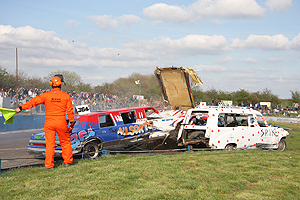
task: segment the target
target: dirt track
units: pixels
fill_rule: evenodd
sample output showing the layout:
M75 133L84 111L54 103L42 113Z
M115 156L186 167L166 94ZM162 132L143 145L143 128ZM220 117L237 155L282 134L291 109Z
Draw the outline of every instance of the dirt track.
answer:
M1 171L3 171L14 168L31 165L41 165L44 163L44 159L34 159L33 156L29 155L26 148L31 134L42 131L44 129L33 129L31 130L16 131L6 132L1 132L0 135L0 151L1 167Z

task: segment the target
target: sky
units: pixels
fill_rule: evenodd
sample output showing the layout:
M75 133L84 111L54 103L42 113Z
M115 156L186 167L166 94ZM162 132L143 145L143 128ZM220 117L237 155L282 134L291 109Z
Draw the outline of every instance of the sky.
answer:
M16 47L18 54L18 69L31 77L43 77L56 70L73 71L81 76L83 82L96 86L112 82L122 77L126 78L134 73L145 74L153 74L156 67L188 67L194 69L204 83L200 88L204 91L213 89L231 92L237 91L242 89L251 92L270 90L280 98L291 99L291 91L300 91L300 67L300 2L295 0L196 0L192 1L182 0L163 1L143 0L46 0L32 0L28 1L16 0L0 0L0 65L9 71L14 73L16 69Z

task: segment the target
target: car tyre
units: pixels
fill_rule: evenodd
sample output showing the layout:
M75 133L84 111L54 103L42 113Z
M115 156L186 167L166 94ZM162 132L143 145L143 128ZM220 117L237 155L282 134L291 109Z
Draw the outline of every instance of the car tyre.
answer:
M225 146L225 150L231 151L236 150L236 146L233 144L228 144Z
M286 141L283 139L281 139L278 144L278 149L276 150L284 151L286 148Z
M101 149L99 147L99 143L95 142L90 142L92 143L88 143L84 148L84 158L90 159L94 159L101 155Z

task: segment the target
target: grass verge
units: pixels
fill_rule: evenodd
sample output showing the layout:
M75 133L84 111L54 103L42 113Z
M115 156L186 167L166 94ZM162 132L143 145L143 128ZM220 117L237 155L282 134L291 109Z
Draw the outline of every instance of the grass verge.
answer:
M65 169L61 163L51 170L47 170L41 167L21 168L0 175L0 199L127 199L300 199L299 153L300 131L300 124L275 124L292 129L287 140L287 151L282 152L273 150L266 151L256 150L189 152L171 155L134 156L119 155L99 158L95 160L76 160L74 165Z

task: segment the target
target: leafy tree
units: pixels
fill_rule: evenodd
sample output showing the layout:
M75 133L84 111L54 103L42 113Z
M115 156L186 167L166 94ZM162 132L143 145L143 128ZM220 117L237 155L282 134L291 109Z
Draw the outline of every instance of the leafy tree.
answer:
M0 88L2 88L4 90L9 90L9 88L11 88L15 89L16 87L16 81L15 76L11 73L8 72L5 68L0 66Z
M158 83L157 79L154 74L149 74L151 75L142 75L139 80L140 80L142 89L141 94L142 96L143 94L145 98L149 100L160 100L162 97L160 89ZM136 85L134 81L134 83L136 88L139 89L139 85Z
M79 84L78 84L77 88L76 86L77 91L84 92L92 92L92 88L91 84L83 83L83 82Z
M266 88L264 89L260 92L259 91L260 96L259 94L260 98L259 97L261 103L262 102L271 102L273 107L274 106L280 105L281 101L279 99L277 95L272 94L272 91Z
M105 83L101 86L99 85L94 87L94 91L95 93L104 94L109 94L110 92L111 84L107 83Z
M197 86L197 88L196 86L193 90L192 88L192 92L195 104L199 104L201 102L209 102L211 100L208 96L207 93L202 91L202 89Z
M245 105L246 106L250 99L250 97L249 92L243 89L239 89L241 90L234 92L234 97L233 104L236 104L237 105L241 103Z
M218 91L214 88L209 89L207 92L206 90L207 96L211 99L207 102L210 102L213 98L214 100L218 99Z
M250 93L249 96L249 102L253 104L253 105L260 102L259 99L259 95L256 93Z
M291 98L292 102L293 103L300 103L300 92L298 91L290 91L292 94L292 100Z
M19 87L22 87L27 89L31 89L35 88L44 89L50 88L48 79L43 78L39 77L28 77L30 78L20 79L19 78L20 82Z
M101 86L97 85L99 86L94 87L94 92L106 94L115 94L119 96L120 97L124 96L128 97L132 97L134 95L138 95L139 93L139 85L136 84L135 81L140 80L141 86L141 95L143 95L145 99L152 100L156 100L161 99L161 95L159 87L155 76L153 75L144 75L136 73L134 73L125 78L120 78L116 80L112 83L105 83Z
M62 74L63 75L65 84L63 84L62 89L65 91L76 91L77 93L81 92L78 87L79 87L81 83L82 85L82 81L80 75L76 74L78 73L68 71L60 70L52 72L51 72L47 75L46 79L51 80L54 76L54 75L58 74ZM85 87L87 86L86 84Z
M232 93L224 91L219 91L218 97L219 101L224 100L232 100L233 98L233 97Z

